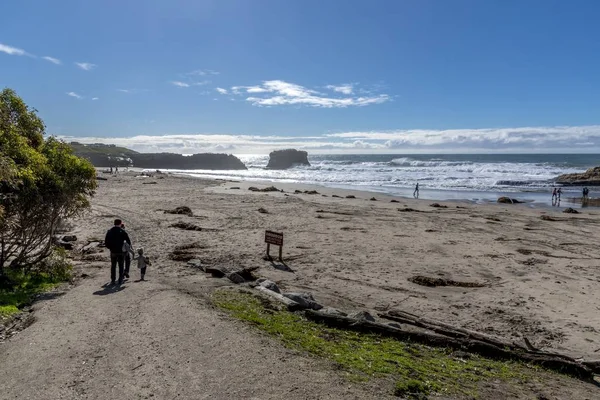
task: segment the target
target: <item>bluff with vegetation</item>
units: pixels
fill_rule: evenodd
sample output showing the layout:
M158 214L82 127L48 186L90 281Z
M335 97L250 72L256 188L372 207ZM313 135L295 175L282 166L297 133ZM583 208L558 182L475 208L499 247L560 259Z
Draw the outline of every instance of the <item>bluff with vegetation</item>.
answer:
M579 173L565 174L561 175L556 179L556 183L563 185L586 186L600 186L600 167L595 167L589 169L583 173Z
M217 170L236 170L247 169L243 162L233 155L206 153L187 156L173 153L141 153L125 148L113 145L99 144L83 144L76 142L72 142L71 145L75 153L79 156L90 160L96 167L129 166L143 168L162 169L194 169Z
M274 151L269 154L269 161L266 169L286 169L291 168L295 166L301 165L310 166L308 159L308 154L306 151L302 151L294 149L288 149L284 150L280 150Z
M69 145L52 137L45 137L45 125L33 109L29 108L13 90L5 89L0 92L0 279L0 289L7 280L5 275L7 268L12 276L35 273L50 275L54 273L48 261L54 252L54 236L61 221L77 214L89 206L89 199L94 193L96 187L95 170L90 162L74 155Z

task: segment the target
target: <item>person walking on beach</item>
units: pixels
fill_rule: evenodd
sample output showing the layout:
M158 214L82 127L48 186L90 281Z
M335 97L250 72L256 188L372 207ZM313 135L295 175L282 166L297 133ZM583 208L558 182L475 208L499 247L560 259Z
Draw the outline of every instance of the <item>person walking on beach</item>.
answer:
M111 229L107 231L105 238L105 246L110 250L111 266L111 285L116 284L116 266L119 265L119 278L118 283L122 285L123 281L125 255L123 249L124 242L131 245L130 239L127 233L121 228L122 222L119 218L114 220L114 225Z
M559 203L561 200L562 188L559 187L557 191L557 199Z
M138 251L138 255L137 260L138 264L138 268L140 271L140 281L144 281L145 279L144 278L146 271L147 266L152 264L151 263L149 259L149 258L144 256L143 253L143 248L139 248Z
M418 198L419 196L419 184L417 181L414 192L413 193L413 197Z
M131 262L132 258L135 258L135 254L132 245L124 241L123 245L123 249L125 254L124 259L124 275L123 273L124 278L130 279L129 278L129 274ZM122 228L125 232L125 225L123 222L121 225L121 230Z
M557 192L557 188L555 187L553 187L552 196L552 203L554 204L556 200L558 195Z

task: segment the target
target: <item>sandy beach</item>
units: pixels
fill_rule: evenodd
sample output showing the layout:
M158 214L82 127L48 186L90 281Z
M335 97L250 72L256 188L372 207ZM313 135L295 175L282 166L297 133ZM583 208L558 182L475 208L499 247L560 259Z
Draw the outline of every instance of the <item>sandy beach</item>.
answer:
M440 203L448 208L431 208L431 201L404 199L391 203L392 198L370 194L297 185L278 185L284 192L263 193L248 191L248 186L267 187L265 183L210 181L172 176L161 179L135 177L129 173L101 182L91 215L79 223L89 235L103 233L115 215L125 220L136 245L142 245L156 261L155 273L189 282L203 278L181 262L169 260L169 253L178 245L199 241L203 248L195 250L198 259L208 265L228 264L260 267L258 274L273 280L289 290L311 291L321 303L347 310L359 309L374 312L397 308L499 336L518 340L525 336L538 347L589 358L600 348L597 337L600 303L594 293L600 279L598 251L600 212L592 209L573 215L547 209L532 209L522 206ZM267 228L284 233L284 261L293 273L280 270L262 259L265 253L264 232ZM443 278L466 283L467 287L423 286L409 281L416 276ZM162 210L188 205L194 211L194 217L165 214ZM203 228L200 232L186 231L168 226L177 221L191 222ZM319 194L294 194L296 190L317 190ZM541 220L542 215L550 215L553 220ZM269 213L257 212L262 207Z
M0 347L0 358L10 378L0 388L10 398L33 398L42 390L51 398L101 398L104 392L119 398L176 398L280 398L285 393L285 398L384 398L391 390L351 385L319 361L273 345L273 339L253 334L249 327L219 315L206 298L214 287L232 282L214 278L172 258L176 246L198 243L189 253L206 265L259 267L255 274L275 281L287 291L310 291L318 302L347 311L366 310L375 315L384 310L398 309L523 343L524 336L536 347L594 360L600 345L598 338L600 301L594 293L600 279L597 247L600 212L590 209L578 214L565 214L549 209L534 209L519 205L480 205L446 202L432 208L431 201L385 197L364 192L276 184L283 192L252 192L247 187L265 188L270 184L207 180L170 175L139 177L132 171L113 176L104 173L90 210L71 225L80 245L103 238L114 218L123 218L135 247L143 247L153 263L147 274L148 282L136 282L138 273L133 267L132 278L118 293L104 292L101 286L109 281L108 258L106 252L86 255L76 261L86 278L64 296L36 305L38 321ZM284 263L265 261L264 230L284 232ZM558 383L552 389L557 398L563 398L575 388ZM194 216L168 214L163 211L182 206L190 207ZM179 221L201 226L201 231L183 230L171 226ZM422 286L436 277L458 286ZM578 398L590 398L595 389L585 384ZM488 398L521 398L515 394ZM317 189L318 194L294 193Z

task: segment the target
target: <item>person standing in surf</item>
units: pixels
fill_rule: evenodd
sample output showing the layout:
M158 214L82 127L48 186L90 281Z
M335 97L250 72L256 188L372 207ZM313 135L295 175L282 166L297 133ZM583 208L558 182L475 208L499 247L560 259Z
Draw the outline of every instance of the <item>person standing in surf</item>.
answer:
M553 187L552 196L552 204L554 205L556 201L558 195L557 190L557 188L555 187Z
M413 193L413 197L418 198L419 196L419 184L417 181L414 192Z

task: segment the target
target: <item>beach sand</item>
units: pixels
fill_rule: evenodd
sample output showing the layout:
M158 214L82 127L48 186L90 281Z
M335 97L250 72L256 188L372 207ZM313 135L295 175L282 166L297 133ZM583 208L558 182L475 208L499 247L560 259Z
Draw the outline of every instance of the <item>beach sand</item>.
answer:
M91 214L96 217L82 220L90 234L101 235L115 217L124 218L137 246L142 245L156 262L152 272L190 283L207 278L182 262L171 261L168 256L175 246L199 241L203 248L195 250L197 257L206 265L259 266L258 274L273 280L289 291L309 291L323 304L346 310L367 310L373 313L396 308L490 334L521 341L524 335L538 348L559 350L573 356L591 358L600 347L597 331L600 327L600 298L594 294L600 282L600 251L597 245L600 238L600 211L589 209L580 214L564 214L552 209L532 209L526 206L441 203L448 208L433 208L430 201L398 198L399 203L390 203L391 197L371 194L293 184L276 184L286 192L260 193L247 190L248 186L267 187L268 183L212 181L166 175L161 179L135 177L130 172L101 182ZM265 254L264 233L268 229L284 233L284 262L294 273L275 268L280 264L262 260ZM415 275L484 285L480 287L424 286L409 281ZM193 222L203 228L201 232L179 230L168 226L177 221ZM194 211L194 217L166 214L162 210L188 205ZM294 194L295 190L317 190L319 194ZM551 216L552 220L541 220L543 215ZM409 207L416 211L398 211ZM262 207L269 213L257 212Z
M153 262L146 275L148 282L136 282L139 273L133 265L130 280L117 291L103 289L110 275L106 251L75 257L81 282L62 296L35 304L37 322L0 346L0 372L5 378L0 390L8 398L68 398L232 398L289 399L386 398L391 392L391 381L354 385L322 360L283 348L276 341L212 309L208 297L216 286L233 284L227 279L217 279L170 257L176 246L197 243L190 255L208 266L259 267L255 274L274 280L286 291L310 291L319 303L346 311L365 310L374 314L394 308L523 343L524 336L536 347L594 360L600 345L598 336L600 299L594 294L600 281L598 248L600 211L588 209L579 214L563 214L552 208L536 209L521 205L481 205L445 202L442 208L430 207L431 201L387 197L374 194L292 184L275 184L285 192L251 192L249 186L264 188L271 183L217 181L169 175L139 177L132 171L101 180L90 210L70 224L79 248L88 242L102 239L115 218L123 218L135 247L142 247ZM595 398L597 388L553 374L542 382L522 387L490 384L488 399L531 398L532 393L542 393L548 398ZM265 260L264 232L268 229L284 233L284 264ZM416 276L454 280L467 286L423 286L412 281ZM190 207L194 216L167 214L163 211L182 206ZM195 224L203 230L193 231L171 227L176 222ZM295 190L317 190L319 194L294 194Z

